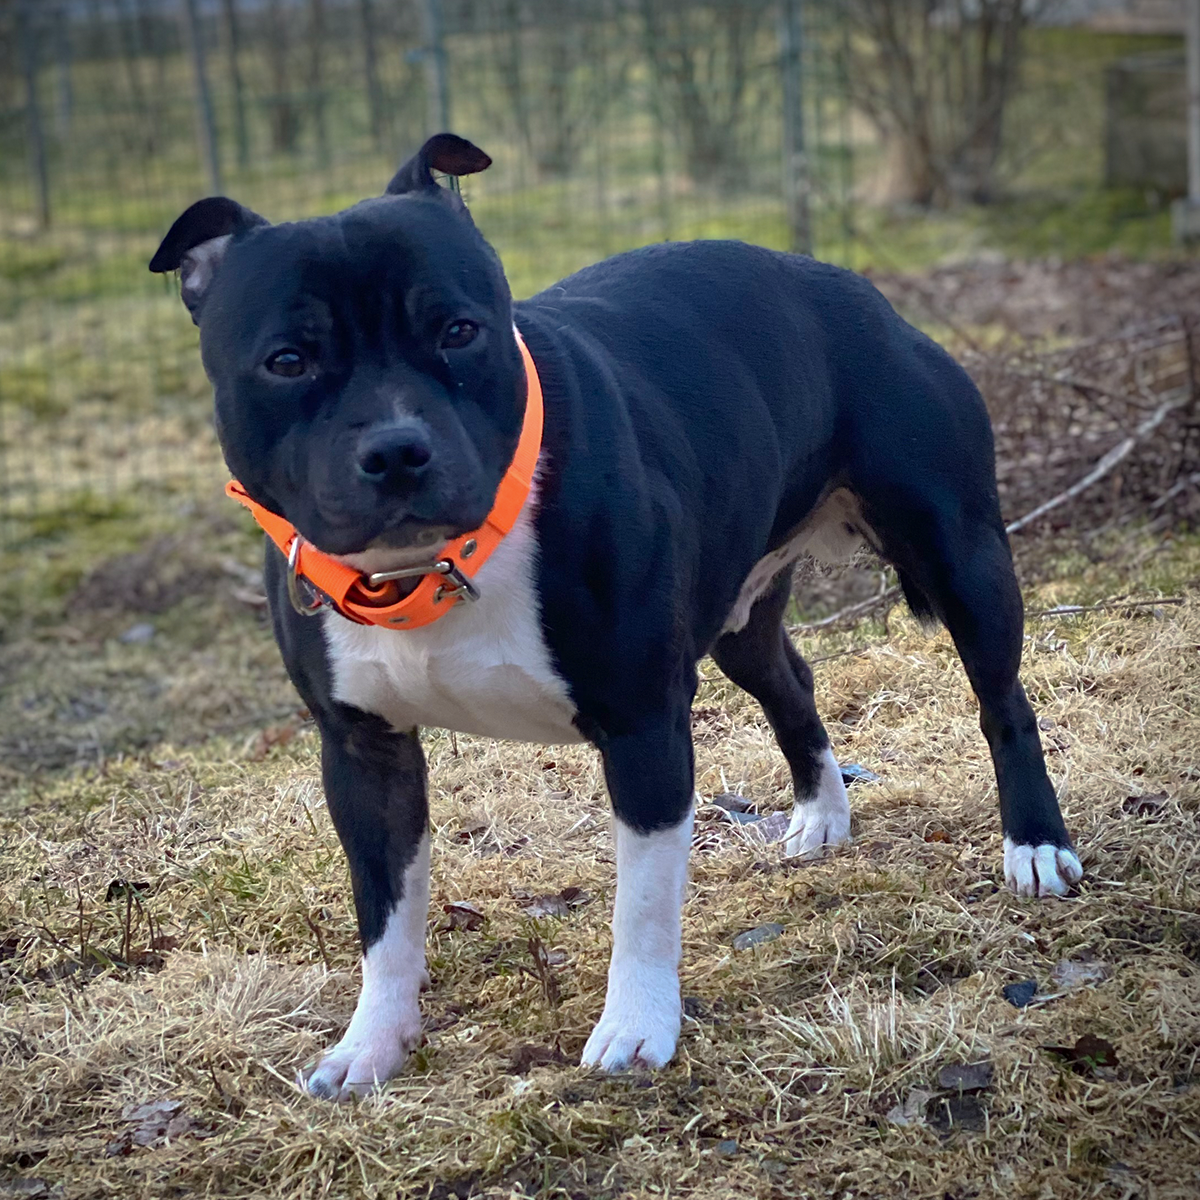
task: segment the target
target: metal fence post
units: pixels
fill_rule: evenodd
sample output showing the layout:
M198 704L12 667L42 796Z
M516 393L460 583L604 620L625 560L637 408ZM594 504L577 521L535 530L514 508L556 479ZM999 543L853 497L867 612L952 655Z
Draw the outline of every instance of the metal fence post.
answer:
M48 171L45 140L38 95L37 39L32 26L33 0L18 0L17 13L19 50L25 86L27 136L31 171L35 185L39 226L44 230L50 226L51 218Z
M802 0L780 0L779 29L780 61L783 107L783 181L791 248L795 252L812 254L813 248L810 208L810 170L805 141L802 63L803 37Z
M450 97L447 61L444 40L441 0L422 0L422 11L426 45L424 54L427 74L429 116L432 126L431 132L449 131L450 125Z
M206 69L202 32L197 9L197 0L185 0L184 13L188 44L192 60L197 111L197 130L201 156L208 179L209 188L214 195L222 192L218 139Z

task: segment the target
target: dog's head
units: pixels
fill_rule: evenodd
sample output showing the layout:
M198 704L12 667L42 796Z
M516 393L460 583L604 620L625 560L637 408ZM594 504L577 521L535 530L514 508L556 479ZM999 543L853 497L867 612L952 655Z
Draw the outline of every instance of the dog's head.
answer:
M435 182L433 170L456 176L482 171L492 161L479 148L451 134L431 138L396 174L384 194L329 217L276 225L221 196L196 202L175 222L149 265L154 272L179 271L182 298L200 329L202 360L215 392L218 433L228 465L254 500L288 519L314 546L374 571L400 564L482 524L519 438L526 382L512 327L511 296L497 256L475 228L459 196Z

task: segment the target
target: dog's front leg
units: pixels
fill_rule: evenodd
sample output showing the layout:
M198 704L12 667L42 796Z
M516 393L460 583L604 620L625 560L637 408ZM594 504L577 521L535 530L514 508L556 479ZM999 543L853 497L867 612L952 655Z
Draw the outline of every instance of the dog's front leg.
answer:
M425 762L416 731L400 734L380 718L340 704L318 716L322 739L322 769L328 808L349 863L363 952L361 996L345 1034L299 1082L311 1094L341 1101L366 1093L398 1073L421 1033L418 991L426 981L425 937L429 898L430 849Z
M617 869L617 888L613 921L613 949L603 1013L583 1051L582 1064L617 1072L637 1064L658 1068L673 1058L682 1020L678 969L681 953L681 912L693 822L693 765L688 708L650 729L607 739L600 745L613 806Z

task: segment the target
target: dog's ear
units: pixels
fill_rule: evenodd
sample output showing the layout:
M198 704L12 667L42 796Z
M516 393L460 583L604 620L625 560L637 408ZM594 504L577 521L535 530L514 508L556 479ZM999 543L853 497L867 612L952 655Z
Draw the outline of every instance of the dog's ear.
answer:
M456 177L481 172L492 164L491 157L467 140L450 133L441 133L430 138L415 155L401 166L386 188L385 194L394 195L424 192L445 193L432 176L434 170Z
M266 219L226 197L211 197L194 203L174 222L149 264L150 271L157 273L180 271L181 298L197 324L204 296L232 239L255 227L269 224Z

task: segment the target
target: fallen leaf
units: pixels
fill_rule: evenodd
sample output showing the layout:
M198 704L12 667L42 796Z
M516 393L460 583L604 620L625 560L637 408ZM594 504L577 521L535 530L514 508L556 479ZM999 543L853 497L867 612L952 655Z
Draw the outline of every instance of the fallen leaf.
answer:
M941 829L936 829L927 833L924 837L925 843L951 843L952 839L946 831Z
M527 902L522 907L528 915L535 918L548 917L562 918L567 916L570 910L588 903L592 898L590 894L576 886L570 886L557 893L526 896Z
M1081 1036L1072 1047L1049 1045L1043 1045L1043 1049L1066 1061L1079 1074L1093 1073L1099 1068L1114 1068L1120 1064L1114 1046L1105 1039L1089 1033Z
M1165 792L1154 793L1127 797L1122 804L1122 811L1127 814L1142 817L1156 816L1169 800L1169 794Z
M488 831L489 825L486 820L477 817L468 820L453 836L453 840L458 843L467 844Z
M131 1130L126 1130L106 1145L105 1156L109 1158L126 1155L132 1151L133 1143L133 1134Z
M122 1118L136 1127L109 1143L105 1155L111 1157L129 1153L133 1146L151 1146L163 1137L175 1138L194 1131L195 1124L190 1116L182 1110L182 1102L168 1098L162 1098L157 1100L135 1105L127 1105L122 1111Z
M735 950L741 951L776 939L784 932L784 925L772 922L763 924L750 930L741 933L732 939L732 945Z
M887 1112L886 1120L893 1124L903 1126L920 1125L925 1123L925 1113L928 1102L933 1099L933 1094L921 1089L912 1089L903 1102L896 1105Z
M535 896L523 909L532 918L555 917L561 918L567 916L569 911L567 903L558 893Z
M296 722L290 722L283 724L268 726L262 730L252 744L247 756L250 761L262 761L274 746L285 746L297 735L300 725Z
M1018 1008L1024 1008L1030 1004L1037 992L1038 988L1035 980L1031 979L1005 985L1002 990L1004 997L1009 1003Z
M482 911L468 902L458 902L443 905L443 910L448 916L448 922L441 928L445 931L453 931L460 930L470 932L478 930L484 923L486 918Z
M514 1051L510 1059L508 1070L508 1074L526 1075L531 1068L538 1066L566 1064L567 1059L557 1047L544 1047L531 1044L521 1044Z
M985 1061L967 1065L951 1064L944 1066L939 1070L937 1082L940 1089L962 1093L985 1090L991 1087L994 1076L994 1069L990 1062Z
M766 844L771 844L782 840L786 833L790 822L790 815L783 812L775 812L751 825L742 827L744 833L749 840Z
M1052 971L1052 979L1061 987L1069 988L1085 986L1101 982L1111 977L1112 969L1102 962L1081 959L1077 960L1062 959Z
M984 1107L976 1095L972 1093L965 1094L938 1097L931 1101L927 1109L927 1115L930 1125L939 1132L948 1133L956 1129L972 1132L979 1132L986 1128L986 1115Z
M723 793L713 797L711 803L731 813L747 813L754 807L753 803L740 795L732 793Z
M738 825L750 825L761 821L764 819L762 815L746 811L732 810L721 809L725 820Z
M856 783L878 782L882 777L857 763L847 763L840 766L840 773L846 787Z
M0 1181L0 1197L4 1200L41 1200L62 1195L62 1185L51 1186L45 1179L36 1177L18 1177Z

